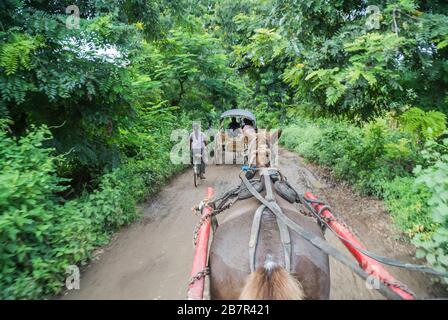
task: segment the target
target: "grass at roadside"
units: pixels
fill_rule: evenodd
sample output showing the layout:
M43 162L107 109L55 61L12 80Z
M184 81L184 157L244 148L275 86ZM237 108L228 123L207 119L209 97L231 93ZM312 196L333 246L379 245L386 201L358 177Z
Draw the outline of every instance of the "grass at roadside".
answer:
M448 158L446 154L448 139L431 140L423 147L417 143L413 135L390 125L386 120L380 119L363 127L355 126L345 122L326 119L311 120L307 119L299 119L284 130L281 142L288 149L294 151L310 161L330 169L335 178L349 182L361 194L372 195L384 200L387 209L398 226L418 248L417 257L425 257L428 262L437 269L447 271L448 264Z

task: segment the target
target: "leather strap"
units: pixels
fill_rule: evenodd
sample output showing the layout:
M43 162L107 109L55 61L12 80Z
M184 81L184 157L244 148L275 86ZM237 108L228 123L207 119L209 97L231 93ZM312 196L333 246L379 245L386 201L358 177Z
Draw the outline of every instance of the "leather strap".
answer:
M263 213L266 208L266 206L264 205L260 205L257 209L256 211L253 219L251 231L249 243L249 254L250 268L251 272L254 272L255 270L256 251L258 240L260 226L261 222L261 218Z
M285 262L285 268L289 273L291 270L291 243L289 231L287 226L277 215L276 217L277 225L278 225L280 233L281 240L283 245ZM278 206L275 202L274 205Z
M282 212L281 208L275 206L264 198L261 195L251 184L244 175L240 175L240 177L250 192L264 205L268 208L281 220L290 228L312 244L327 254L331 256L346 266L363 279L365 280L370 276L363 269L338 250L329 244L323 239L304 229L293 221ZM378 289L387 299L401 299L401 297L382 282L379 283L380 288Z
M276 216L276 221L279 228L280 234L281 239L284 252L285 268L288 272L291 270L291 244L289 232L288 228L283 221ZM277 203L276 203L273 191L272 184L269 169L264 168L261 173L264 179L265 188L266 190L266 194L265 198L271 205L276 207L281 210Z

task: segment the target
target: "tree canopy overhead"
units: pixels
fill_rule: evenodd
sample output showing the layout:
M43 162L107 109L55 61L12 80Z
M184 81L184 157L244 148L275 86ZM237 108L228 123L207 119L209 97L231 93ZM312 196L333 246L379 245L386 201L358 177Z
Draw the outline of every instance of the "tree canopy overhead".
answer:
M309 1L287 0L255 1L245 0L241 1L221 1L215 5L215 15L211 18L212 29L221 37L235 58L238 69L251 77L255 100L261 100L254 107L275 111L279 108L279 104L307 104L310 112L348 117L358 121L370 119L391 110L401 112L413 104L427 110L435 109L447 113L447 25L447 5L441 1L416 1L410 0L369 2L344 0L328 2L320 0Z

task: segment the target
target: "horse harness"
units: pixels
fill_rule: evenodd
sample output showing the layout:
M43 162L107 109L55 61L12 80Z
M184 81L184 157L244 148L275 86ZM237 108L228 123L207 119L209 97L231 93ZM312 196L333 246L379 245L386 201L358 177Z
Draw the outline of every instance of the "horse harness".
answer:
M359 276L366 281L370 275L363 270L360 266L343 254L337 249L330 245L323 239L312 232L306 230L285 215L280 207L275 200L272 190L272 181L274 181L274 188L280 196L292 203L302 199L297 192L292 188L282 176L278 170L271 168L263 168L261 172L266 193L264 198L260 193L244 175L240 176L243 184L247 189L261 204L256 211L252 225L249 246L249 255L251 272L255 272L256 245L257 245L262 213L267 209L275 216L277 224L279 228L281 241L283 246L285 262L285 268L289 273L291 270L291 245L289 229L293 230L303 238L328 255L334 258L348 267ZM384 296L390 299L400 299L399 295L390 289L389 285L396 285L391 283L386 284L379 282L379 290ZM320 226L324 232L326 223L318 219L321 223ZM328 209L328 206L323 207ZM312 207L309 208L314 211ZM319 213L323 210L322 208ZM406 288L407 291L411 292Z
M258 242L262 216L268 209L265 204L261 204L257 209L254 215L250 236L249 245L249 254L250 268L251 272L255 272L256 250ZM284 221L277 216L275 216L280 233L280 237L283 247L285 263L285 268L289 273L291 270L291 241L288 228ZM265 199L270 205L275 207L279 210L281 210L276 201L273 193L271 176L269 171L266 168L261 174L264 180L264 186L266 193Z
M206 199L193 209L199 214L206 205L213 209L208 215L202 216L194 231L194 241L196 245L197 233L205 220L211 219L213 227L217 226L216 216L231 207L236 201L248 199L254 197L261 202L254 215L249 241L249 261L251 273L255 271L256 252L263 214L269 213L274 215L278 226L284 253L285 269L291 272L291 241L289 229L295 232L328 255L345 265L365 281L370 275L357 264L337 249L315 234L304 229L284 214L281 208L275 200L273 189L283 198L292 203L302 203L309 211L308 216L314 216L322 230L330 229L338 238L350 244L361 253L383 264L419 271L448 278L448 273L440 272L422 265L411 264L379 255L360 247L339 235L329 226L327 221L320 216L323 210L330 209L324 202L299 195L295 189L290 185L285 177L276 168L263 168L261 169L251 169L240 173L241 184L225 193L220 197L212 200ZM397 293L391 290L389 286L399 286L395 283L380 283L379 291L388 299L400 299ZM323 205L318 212L309 204L314 203ZM261 179L253 179L256 170L261 170ZM208 270L204 270L204 273L197 277L206 276ZM265 191L264 197L259 193ZM411 293L408 288L403 288ZM195 280L194 276L191 281Z

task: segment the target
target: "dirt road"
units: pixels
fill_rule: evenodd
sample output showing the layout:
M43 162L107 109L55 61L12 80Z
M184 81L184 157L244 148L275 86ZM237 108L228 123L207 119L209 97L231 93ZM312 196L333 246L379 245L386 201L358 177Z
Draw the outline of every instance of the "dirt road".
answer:
M197 218L191 213L191 208L203 199L207 186L212 186L218 194L227 190L238 183L239 166L208 166L207 171L207 180L195 190L193 186L191 169L173 179L155 198L144 205L142 218L118 233L108 246L99 250L97 256L81 273L80 289L64 293L61 299L184 299L193 257L192 234ZM328 202L332 207L357 233L368 248L381 254L413 262L414 248L405 242L396 239L397 231L393 228L390 218L384 210L381 201L359 197L353 194L349 188L332 181L322 169L306 163L298 156L285 150L280 150L280 163L279 168L294 186L301 191L309 190ZM365 283L345 267L331 259L331 299L383 299L376 291L367 289ZM448 296L448 294L435 289L429 278L421 274L389 267L390 272L407 285L421 298ZM326 237L328 241L342 250L346 250L331 233L327 232Z

